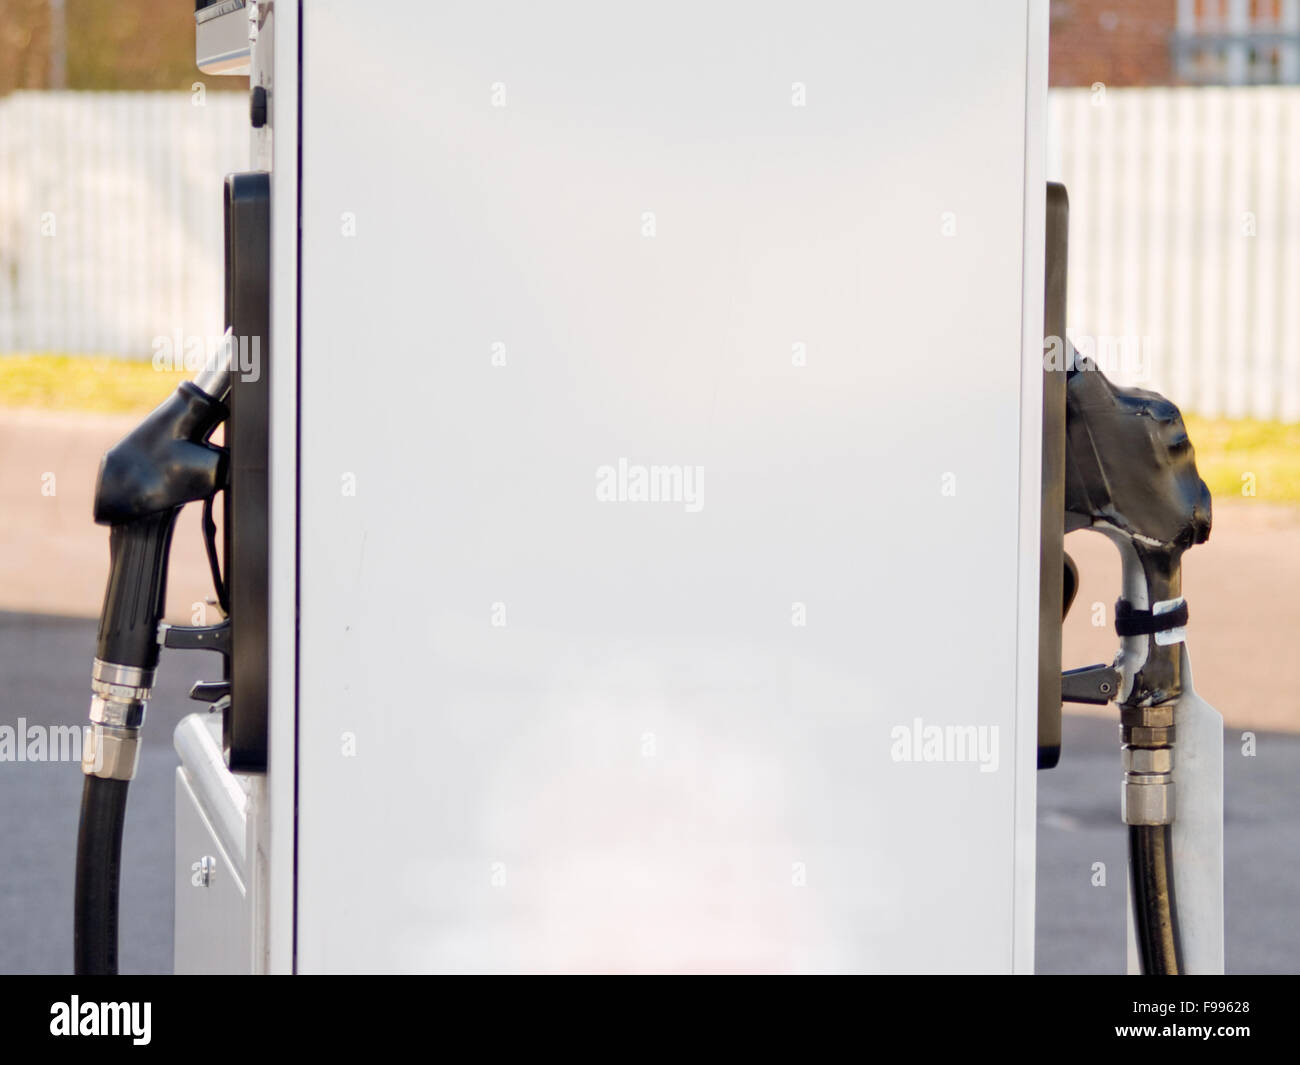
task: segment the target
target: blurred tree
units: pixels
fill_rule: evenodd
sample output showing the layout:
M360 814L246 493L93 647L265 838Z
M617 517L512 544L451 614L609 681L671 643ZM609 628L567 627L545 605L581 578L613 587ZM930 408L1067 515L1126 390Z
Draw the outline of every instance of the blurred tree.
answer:
M49 77L49 25L47 0L0 0L0 94L19 89L46 88Z
M64 0L66 29L66 85L71 90L188 90L196 80L220 91L246 86L244 79L205 77L195 67L194 0ZM0 95L19 89L45 89L50 87L50 0L0 0Z

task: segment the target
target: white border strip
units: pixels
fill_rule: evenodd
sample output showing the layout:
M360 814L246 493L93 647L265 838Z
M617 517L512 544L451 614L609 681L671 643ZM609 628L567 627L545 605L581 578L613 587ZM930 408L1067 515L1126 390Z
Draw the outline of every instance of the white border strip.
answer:
M273 83L275 96L274 165L271 187L271 313L269 503L269 627L270 657L268 798L270 821L269 887L267 903L267 972L285 975L294 971L296 830L295 811L297 736L296 716L297 678L297 386L299 51L300 8L297 2L280 2L274 6Z
M1033 972L1035 950L1036 814L1039 575L1041 520L1042 369L1045 249L1047 88L1048 84L1048 8L1044 0L1027 0L1026 41L1022 305L1019 550L1016 701L1014 865L1011 960L1013 973Z

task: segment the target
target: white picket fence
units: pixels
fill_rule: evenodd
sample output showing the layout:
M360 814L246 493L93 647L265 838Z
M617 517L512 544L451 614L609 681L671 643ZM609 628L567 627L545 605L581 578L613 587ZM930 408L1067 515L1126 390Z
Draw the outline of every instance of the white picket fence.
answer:
M1081 347L1092 337L1119 379L1161 389L1187 410L1300 421L1300 87L1152 89L1053 90L1050 102L1049 177L1066 182L1071 200L1069 329ZM158 336L215 336L222 328L221 182L225 173L247 166L247 100L243 93L208 93L199 107L191 94L21 93L0 99L0 351L100 352L147 358Z
M225 173L249 167L248 103L246 94L18 92L0 100L0 352L37 351L91 352L150 358L156 336L219 336L223 327L223 181Z
M1049 177L1066 183L1070 202L1068 331L1075 338L1124 338L1131 353L1118 377L1162 391L1183 408L1206 414L1300 420L1300 88L1294 87L1054 90L1050 100Z

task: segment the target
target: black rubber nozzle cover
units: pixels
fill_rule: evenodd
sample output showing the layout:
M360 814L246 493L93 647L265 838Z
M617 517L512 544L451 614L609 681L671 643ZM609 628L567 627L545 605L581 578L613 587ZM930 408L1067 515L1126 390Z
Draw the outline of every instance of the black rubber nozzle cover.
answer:
M158 659L157 626L164 610L168 553L177 513L184 504L210 497L226 483L227 452L205 441L227 414L226 406L186 381L133 431L105 454L100 467L94 505L94 521L110 526L110 570L99 628L96 656L103 661L146 669L155 668Z

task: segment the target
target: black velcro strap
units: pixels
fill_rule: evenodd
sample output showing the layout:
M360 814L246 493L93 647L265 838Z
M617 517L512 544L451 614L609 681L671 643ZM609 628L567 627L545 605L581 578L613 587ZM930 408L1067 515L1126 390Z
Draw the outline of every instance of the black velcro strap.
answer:
M1170 611L1156 615L1148 610L1135 609L1130 602L1121 598L1116 603L1115 630L1120 637L1150 635L1178 628L1187 624L1189 615L1187 603L1185 601Z

